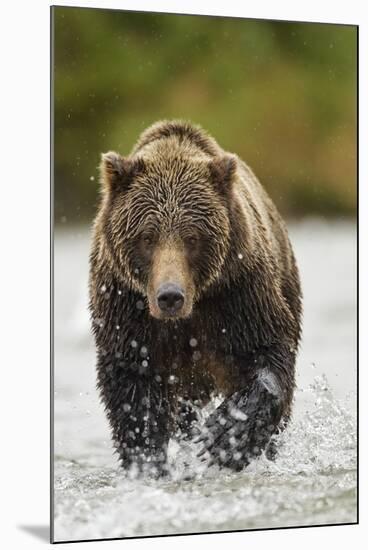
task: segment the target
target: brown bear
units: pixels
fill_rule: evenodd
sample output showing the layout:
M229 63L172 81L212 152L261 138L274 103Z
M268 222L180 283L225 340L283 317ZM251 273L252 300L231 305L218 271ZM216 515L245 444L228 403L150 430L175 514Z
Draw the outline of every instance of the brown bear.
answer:
M97 350L98 387L112 430L113 440L123 466L137 465L139 469L165 474L168 440L177 433L185 437L193 436L198 407L204 407L215 394L223 397L222 403L207 419L197 440L201 445L199 454L208 461L238 471L264 451L271 457L273 435L285 426L290 414L295 382L295 362L301 331L301 292L298 271L285 226L273 203L249 167L236 155L227 153L200 127L181 121L160 121L144 131L128 157L112 152L103 155L101 164L102 198L95 222L90 263L90 307Z

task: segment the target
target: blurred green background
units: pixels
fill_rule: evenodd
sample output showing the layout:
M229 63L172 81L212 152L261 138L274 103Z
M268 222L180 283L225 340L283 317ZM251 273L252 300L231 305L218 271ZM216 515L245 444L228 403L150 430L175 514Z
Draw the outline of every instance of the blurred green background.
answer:
M276 22L254 20L54 7L54 95L55 223L90 220L95 212L98 194L98 166L101 153L112 149L128 155L141 130L160 118L184 118L200 124L214 136L223 148L238 154L251 166L284 215L295 217L306 215L343 216L350 217L356 214L356 97L357 27L321 24Z

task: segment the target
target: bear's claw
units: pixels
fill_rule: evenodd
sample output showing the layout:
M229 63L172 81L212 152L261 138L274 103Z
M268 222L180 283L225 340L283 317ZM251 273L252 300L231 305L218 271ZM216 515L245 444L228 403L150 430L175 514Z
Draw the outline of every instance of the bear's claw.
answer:
M255 384L246 399L238 392L223 402L210 416L205 423L203 432L194 442L203 444L202 449L198 452L197 457L202 457L202 461L208 461L204 455L208 453L211 458L211 464L216 463L221 467L228 467L238 472L248 465L252 459L258 456L267 448L272 436L276 432L280 419L280 400L264 388Z

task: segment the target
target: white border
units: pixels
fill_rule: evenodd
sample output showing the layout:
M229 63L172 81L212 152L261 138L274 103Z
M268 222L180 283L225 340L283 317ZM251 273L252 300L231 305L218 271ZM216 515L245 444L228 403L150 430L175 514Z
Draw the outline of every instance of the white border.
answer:
M49 2L45 0L35 2L19 1L1 6L1 102L2 169L1 180L1 307L0 311L1 333L1 463L1 542L4 547L35 548L45 544L18 526L47 525L49 517L49 189ZM368 203L367 136L367 87L368 17L364 14L366 1L352 1L341 3L330 1L260 0L240 4L237 0L135 0L59 2L63 5L226 15L249 17L360 24L360 112L361 116L360 165L361 315L360 331L361 335L360 383L361 395L368 388L367 371L367 268ZM122 545L126 548L185 548L189 545L194 548L210 548L221 545L247 546L261 548L296 548L327 547L336 549L361 548L367 536L367 467L368 461L366 432L367 398L360 399L361 437L361 491L360 526L350 526L196 536L89 543L90 548L104 547L108 544Z

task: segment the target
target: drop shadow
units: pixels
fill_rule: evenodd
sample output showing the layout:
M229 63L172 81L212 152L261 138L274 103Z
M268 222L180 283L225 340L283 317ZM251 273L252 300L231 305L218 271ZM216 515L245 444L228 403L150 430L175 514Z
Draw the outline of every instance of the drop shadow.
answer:
M49 543L50 541L50 527L47 525L18 525L18 528L28 533L45 542Z

